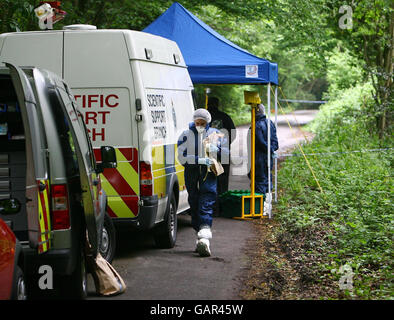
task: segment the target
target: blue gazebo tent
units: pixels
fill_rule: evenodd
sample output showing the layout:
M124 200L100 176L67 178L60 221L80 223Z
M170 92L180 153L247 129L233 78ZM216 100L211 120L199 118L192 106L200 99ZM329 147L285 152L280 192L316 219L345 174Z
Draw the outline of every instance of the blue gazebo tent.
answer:
M278 84L278 68L277 64L258 57L241 48L222 36L195 16L176 1L159 17L142 31L176 41L180 48L188 68L193 83L198 84Z
M278 68L277 64L258 57L252 54L228 40L199 19L177 2L174 2L166 11L142 31L163 37L174 41L178 44L186 63L191 79L194 84L267 84L268 121L270 118L270 96L271 84L278 86ZM275 159L275 199L277 199L277 159ZM255 108L252 108L252 140L254 135L254 122ZM277 117L277 87L275 90L275 125ZM271 219L271 195L268 198L268 214ZM270 147L268 147L268 176L270 174ZM270 145L270 126L268 126L268 146ZM254 177L254 160L252 160L252 174ZM254 198L254 185L251 192ZM269 191L271 182L269 178Z

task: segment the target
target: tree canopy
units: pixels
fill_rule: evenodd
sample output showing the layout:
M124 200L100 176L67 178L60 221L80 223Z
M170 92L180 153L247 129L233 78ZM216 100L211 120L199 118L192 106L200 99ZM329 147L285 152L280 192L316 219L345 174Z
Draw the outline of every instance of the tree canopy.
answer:
M393 98L392 90L393 82L394 14L394 3L388 0L349 0L347 4L338 0L254 0L248 1L236 0L232 1L220 0L200 1L194 0L182 1L180 3L214 29L238 45L258 56L277 62L279 66L279 82L288 98L321 100L323 95L328 96L327 89L332 93L336 91L328 88L333 76L333 70L327 71L334 61L341 62L338 67L351 70L351 75L341 73L348 80L338 78L337 88L343 88L344 83L350 85L354 79L348 82L355 74L364 81L370 81L374 88L373 98L375 102L371 115L376 118L377 129L383 134L391 127L392 120ZM151 23L174 2L167 0L115 0L111 1L99 0L63 0L61 8L67 12L66 18L54 25L55 29L60 29L65 25L79 23L92 24L100 28L121 28L141 30ZM41 2L36 0L0 0L0 32L26 31L39 29L33 10ZM214 90L223 90L224 105L242 104L242 99L234 96L240 94L240 90L228 88Z

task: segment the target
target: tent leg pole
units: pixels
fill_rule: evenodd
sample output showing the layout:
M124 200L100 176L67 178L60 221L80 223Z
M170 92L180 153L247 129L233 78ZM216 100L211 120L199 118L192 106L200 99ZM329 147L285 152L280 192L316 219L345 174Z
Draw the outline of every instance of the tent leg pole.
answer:
M276 156L274 161L275 165L275 202L276 204L278 200L277 189L278 191L277 186L278 166L278 160ZM277 97L278 89L276 85L275 87L275 128L277 128L277 107L278 109L277 101L278 103Z
M251 195L254 196L255 194L255 129L256 125L255 120L256 108L252 104L251 117L251 128L251 150L252 154L251 155Z
M268 193L267 191L268 197L268 215L270 219L271 217L271 198L273 198L269 196L271 192L271 172L270 168L271 164L271 132L270 127L271 99L270 92L271 88L271 84L269 83L268 82L267 91L267 108L268 110L267 115L268 121L267 125L268 131L267 140L268 150L267 155L268 175Z
M251 197L250 201L251 201L250 205L252 217L255 213L255 141L256 115L256 105L252 105L252 112L251 116L252 120L252 130L251 134L252 134L251 144L252 148L251 163Z
M207 88L206 87L204 91L205 93L205 109L208 109L208 97L209 89Z

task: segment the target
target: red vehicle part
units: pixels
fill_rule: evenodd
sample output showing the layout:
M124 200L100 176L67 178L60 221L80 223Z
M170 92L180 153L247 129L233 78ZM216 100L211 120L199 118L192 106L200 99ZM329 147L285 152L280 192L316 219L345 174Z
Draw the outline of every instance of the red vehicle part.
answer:
M0 300L7 300L11 298L12 289L15 258L16 237L12 231L2 219L0 219Z

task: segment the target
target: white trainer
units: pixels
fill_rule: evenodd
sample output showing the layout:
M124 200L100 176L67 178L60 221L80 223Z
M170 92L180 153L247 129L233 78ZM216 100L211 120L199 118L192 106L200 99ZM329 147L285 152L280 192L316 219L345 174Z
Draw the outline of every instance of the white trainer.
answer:
M211 254L210 247L210 243L208 239L204 238L198 240L196 249L200 256L203 257L209 257Z

